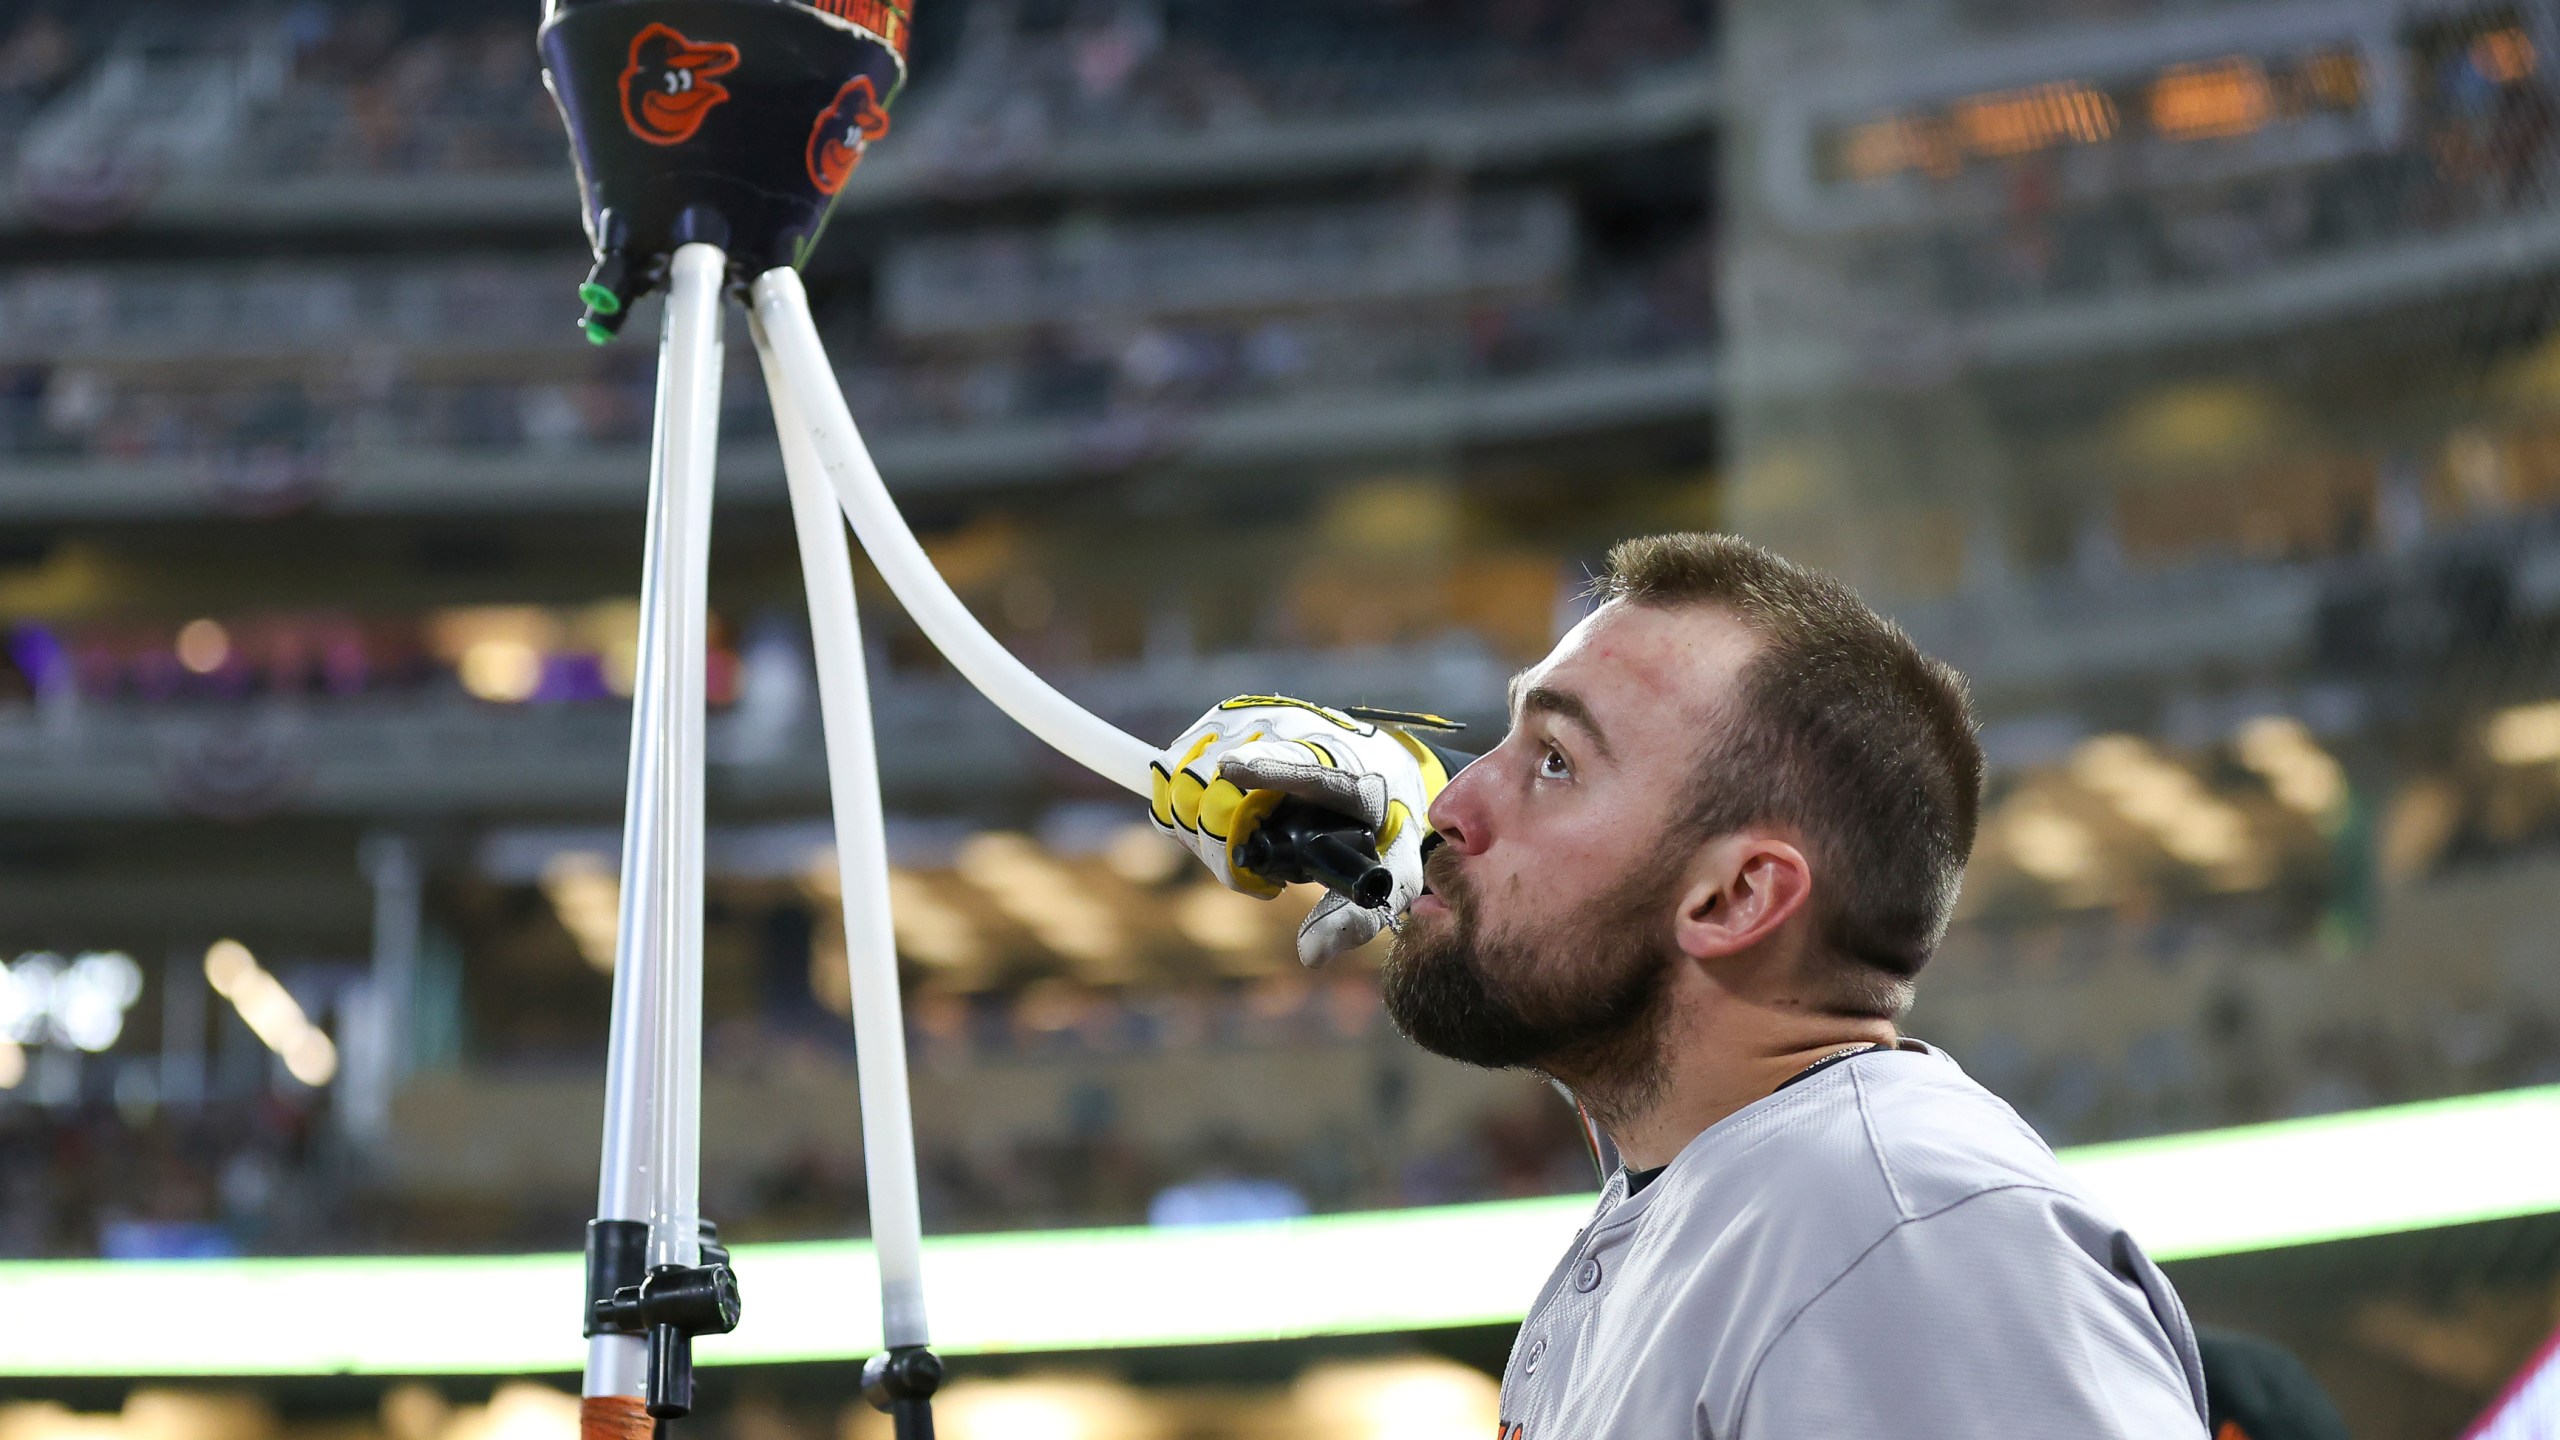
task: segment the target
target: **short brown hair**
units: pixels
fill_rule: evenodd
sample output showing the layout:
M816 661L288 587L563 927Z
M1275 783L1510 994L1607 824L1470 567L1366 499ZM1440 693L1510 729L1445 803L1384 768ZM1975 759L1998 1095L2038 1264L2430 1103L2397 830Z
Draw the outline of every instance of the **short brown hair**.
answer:
M1984 764L1965 683L1955 670L1922 654L1905 633L1839 581L1726 534L1682 533L1630 539L1612 548L1592 596L1651 606L1711 605L1735 616L1760 642L1743 675L1741 693L1701 761L1700 784L1682 831L1703 838L1769 822L1796 830L1815 869L1813 906L1820 959L1815 980L1826 1009L1895 1018L1910 1004L1913 978L1935 951L1949 921L1974 839Z

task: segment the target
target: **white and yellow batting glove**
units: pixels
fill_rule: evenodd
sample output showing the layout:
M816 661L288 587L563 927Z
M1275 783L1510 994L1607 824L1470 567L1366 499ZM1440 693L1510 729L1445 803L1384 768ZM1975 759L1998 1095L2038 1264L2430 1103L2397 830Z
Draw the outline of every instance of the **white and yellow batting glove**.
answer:
M1328 891L1298 930L1298 958L1312 968L1367 942L1381 930L1398 924L1422 887L1421 843L1429 831L1427 809L1449 777L1446 763L1406 727L1457 729L1435 716L1389 712L1346 712L1283 696L1247 694L1214 706L1153 763L1152 821L1199 857L1222 885L1265 900L1279 895L1284 886L1245 867L1237 856L1257 825L1291 796L1352 818L1368 830L1394 883L1384 906L1372 909ZM1389 713L1400 723L1380 723L1376 716Z

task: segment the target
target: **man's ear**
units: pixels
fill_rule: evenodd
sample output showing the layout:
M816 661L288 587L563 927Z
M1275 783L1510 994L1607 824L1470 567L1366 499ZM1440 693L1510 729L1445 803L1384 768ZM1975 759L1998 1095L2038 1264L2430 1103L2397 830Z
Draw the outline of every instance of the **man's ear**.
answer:
M1675 919L1674 940L1681 952L1697 959L1713 959L1751 949L1771 937L1801 911L1810 897L1810 867L1799 848L1783 838L1747 830L1720 837L1701 848L1690 870Z

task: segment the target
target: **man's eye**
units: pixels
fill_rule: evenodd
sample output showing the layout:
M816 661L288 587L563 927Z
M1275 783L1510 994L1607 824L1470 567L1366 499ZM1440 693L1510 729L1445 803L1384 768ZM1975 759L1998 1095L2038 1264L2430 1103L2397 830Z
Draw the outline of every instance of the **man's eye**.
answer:
M1571 777L1570 767L1561 751L1551 745L1545 747L1538 771L1539 777L1545 779L1565 779Z

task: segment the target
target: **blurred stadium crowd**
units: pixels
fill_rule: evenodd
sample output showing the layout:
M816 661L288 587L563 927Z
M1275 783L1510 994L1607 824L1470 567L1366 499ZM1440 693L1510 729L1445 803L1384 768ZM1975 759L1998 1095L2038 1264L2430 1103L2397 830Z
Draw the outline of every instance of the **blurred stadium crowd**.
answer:
M2409 62L2420 70L2399 144L2325 165L2101 196L2067 194L2050 167L2028 164L2000 177L1996 220L1943 225L1869 249L1867 259L1938 310L1965 314L2054 299L2102 297L2261 275L2283 264L2536 215L2548 205L2560 119L2549 71L2526 60L2474 53L2471 33L2458 33L2413 46Z

